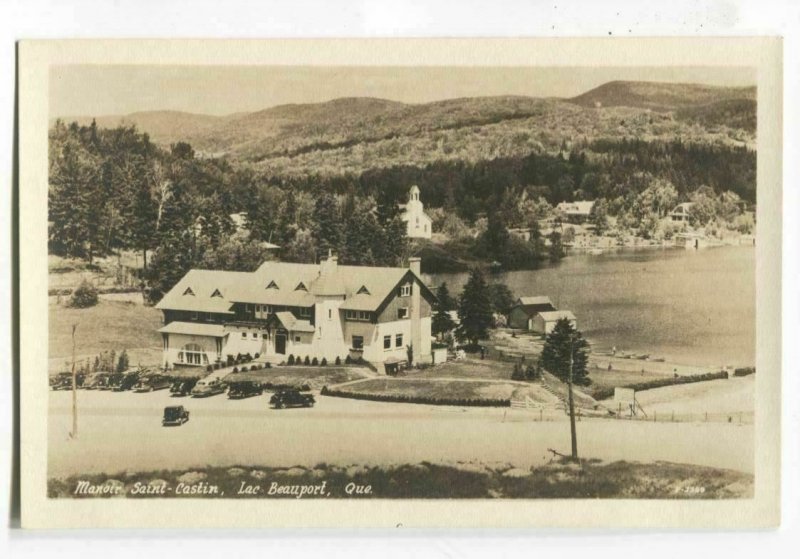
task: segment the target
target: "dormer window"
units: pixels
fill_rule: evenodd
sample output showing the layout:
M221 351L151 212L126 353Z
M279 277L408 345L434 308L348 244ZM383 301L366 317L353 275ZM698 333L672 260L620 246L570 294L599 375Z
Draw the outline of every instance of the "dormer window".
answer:
M269 281L271 282L267 285L267 289L279 289L278 285L274 282L276 281Z
M295 290L298 290L307 291L307 289L303 282L301 282L296 286Z
M192 287L187 287L185 291L184 290L183 295L190 295L194 296L195 295L191 288Z
M358 291L357 290L357 294L365 294L369 295L370 293L368 289L367 289L365 285L362 285Z
M214 297L218 297L222 298L222 296L221 292L217 289L215 289L211 295L212 299Z

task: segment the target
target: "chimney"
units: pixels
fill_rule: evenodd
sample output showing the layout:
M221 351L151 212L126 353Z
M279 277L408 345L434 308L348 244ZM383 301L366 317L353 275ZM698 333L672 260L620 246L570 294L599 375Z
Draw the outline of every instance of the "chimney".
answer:
M334 256L330 250L328 256L328 257L320 261L320 274L324 276L333 274L336 272L338 264L338 258L335 254Z
M412 272L418 276L421 276L421 257L410 257L408 263L409 261L409 268Z

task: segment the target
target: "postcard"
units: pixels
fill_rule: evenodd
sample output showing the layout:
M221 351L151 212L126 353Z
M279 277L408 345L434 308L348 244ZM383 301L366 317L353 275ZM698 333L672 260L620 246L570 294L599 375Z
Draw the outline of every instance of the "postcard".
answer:
M674 38L647 39L139 40L22 41L19 46L19 246L22 522L28 528L278 527L753 528L777 526L780 520L780 323L782 42L776 38Z

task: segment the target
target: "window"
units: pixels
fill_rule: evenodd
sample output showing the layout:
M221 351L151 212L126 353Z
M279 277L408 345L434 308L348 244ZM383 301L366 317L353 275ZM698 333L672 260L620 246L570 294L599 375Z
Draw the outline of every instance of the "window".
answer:
M301 282L296 286L295 290L300 290L307 291L307 289L303 282Z
M301 337L299 336L295 336L294 340L295 342L299 342L301 341Z
M183 294L184 295L190 295L194 296L195 295L191 287L187 287Z
M245 312L249 313L252 312L253 308L254 307L250 304L246 304L245 307Z
M397 334L395 338L395 347L403 347L403 334Z
M352 336L352 348L355 349L363 349L364 344L364 340L363 336L354 336L356 335Z
M369 311L365 311L345 310L345 316L346 320L361 321L371 321L371 314Z
M278 285L274 282L276 281L270 281L268 285L267 284L267 289L279 289Z
M245 339L246 339L247 335L247 332L242 332L242 338Z
M193 320L198 320L199 316L199 313L195 311L193 311L191 316Z
M257 332L253 332L252 334L252 338L256 339L258 338L258 334Z
M404 319L408 318L409 314L409 310L408 307L400 307L402 308L398 308L398 319Z
M370 293L366 286L364 285L362 285L357 292L357 294L370 294Z
M211 297L220 297L221 299L222 295L221 292L217 289L215 289L212 294Z
M401 297L405 297L410 296L412 291L412 287L410 283L408 284L402 285L400 289L400 295Z
M332 309L329 309L328 316L329 314L329 320L332 319Z
M178 358L181 363L195 365L208 364L208 359L207 355L199 345L195 344L187 344L179 351Z
M388 350L391 349L391 345L392 339L391 335L386 335L388 336L384 336L384 341L383 339L384 345L384 350Z
M299 315L302 317L310 317L311 315L311 308L309 307L300 307L299 310Z

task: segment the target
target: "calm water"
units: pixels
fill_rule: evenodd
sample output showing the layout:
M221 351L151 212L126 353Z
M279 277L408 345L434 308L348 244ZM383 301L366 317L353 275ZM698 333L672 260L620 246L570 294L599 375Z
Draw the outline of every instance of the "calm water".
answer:
M669 249L648 249L589 255L569 256L553 267L532 271L511 272L494 276L508 285L514 295L548 295L558 308L572 310L577 316L578 326L596 349L609 349L614 345L619 350L649 354L678 363L704 365L751 365L755 363L755 249L751 247L722 247L701 250ZM452 293L459 294L468 274L440 274L425 277L432 287L446 281Z

